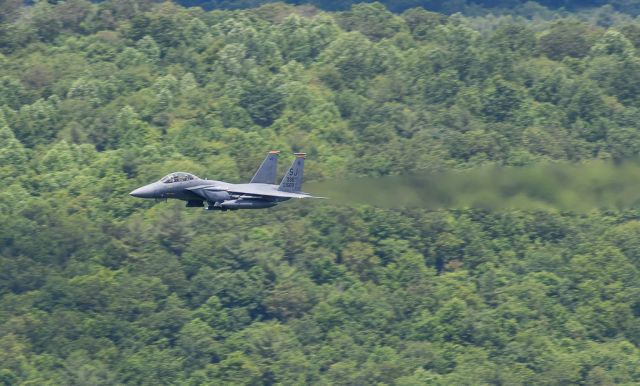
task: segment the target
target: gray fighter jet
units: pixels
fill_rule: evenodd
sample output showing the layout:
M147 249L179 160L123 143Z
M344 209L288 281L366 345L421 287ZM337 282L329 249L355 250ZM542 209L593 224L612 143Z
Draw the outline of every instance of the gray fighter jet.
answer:
M300 191L302 185L305 153L294 153L296 158L279 185L275 185L277 161L279 151L270 151L249 183L245 184L234 184L221 181L201 179L190 173L180 172L171 173L158 181L136 189L129 194L132 196L142 198L167 199L172 198L186 201L186 207L203 207L207 210L217 210L258 209L272 207L283 201L293 198L319 198Z

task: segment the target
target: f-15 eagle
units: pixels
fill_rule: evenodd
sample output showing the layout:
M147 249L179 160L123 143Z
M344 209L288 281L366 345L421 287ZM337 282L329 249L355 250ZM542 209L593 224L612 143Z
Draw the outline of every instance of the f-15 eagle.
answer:
M142 198L166 199L170 198L187 201L186 207L203 207L207 210L216 210L259 209L272 207L283 201L293 198L319 198L301 191L306 153L294 153L295 159L279 185L275 185L277 162L279 151L270 151L249 183L243 184L234 184L221 181L201 179L192 174L184 172L174 172L164 177L160 180L136 189L131 192L131 196Z

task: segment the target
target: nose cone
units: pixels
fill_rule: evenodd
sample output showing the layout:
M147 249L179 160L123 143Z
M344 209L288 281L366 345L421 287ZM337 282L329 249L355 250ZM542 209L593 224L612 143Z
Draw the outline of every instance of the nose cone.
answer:
M155 190L153 186L151 185L147 185L136 189L131 192L130 193L131 196L141 198L154 198L155 194Z

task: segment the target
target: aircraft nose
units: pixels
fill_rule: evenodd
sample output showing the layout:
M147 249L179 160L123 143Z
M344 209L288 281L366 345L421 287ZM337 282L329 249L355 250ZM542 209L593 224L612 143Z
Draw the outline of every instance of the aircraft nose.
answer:
M147 185L136 189L131 192L130 193L131 196L141 198L153 198L154 194L154 189L149 185Z

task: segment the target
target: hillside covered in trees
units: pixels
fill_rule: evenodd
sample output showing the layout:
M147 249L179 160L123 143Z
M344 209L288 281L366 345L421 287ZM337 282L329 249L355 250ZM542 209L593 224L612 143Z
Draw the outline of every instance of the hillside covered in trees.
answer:
M307 151L307 181L357 176L378 176L494 165L520 166L551 162L624 161L640 154L640 22L611 11L606 24L582 17L532 18L446 16L416 7L395 15L379 3L358 4L343 12L327 12L308 5L267 4L255 9L207 11L168 3L69 0L23 7L19 1L6 1L0 12L0 385L221 385L632 385L640 382L640 210L595 210L583 213L514 210L495 212L471 209L380 208L336 202L289 202L269 210L207 213L179 202L153 203L128 197L129 191L177 169L232 182L247 181L268 150Z
M454 1L446 0L383 0L379 2L394 12L402 12L408 9L419 7L435 11L447 13L464 12L482 13L493 12L512 12L527 8L546 7L557 10L577 11L597 7L610 7L620 11L637 15L640 11L640 6L636 0L540 0L536 2L528 0L458 0ZM361 3L372 3L372 0L363 1L351 0L219 0L178 0L177 2L186 6L199 6L209 10L214 9L240 9L257 7L268 3L283 2L294 5L311 5L329 11L342 11L349 10L353 5Z

